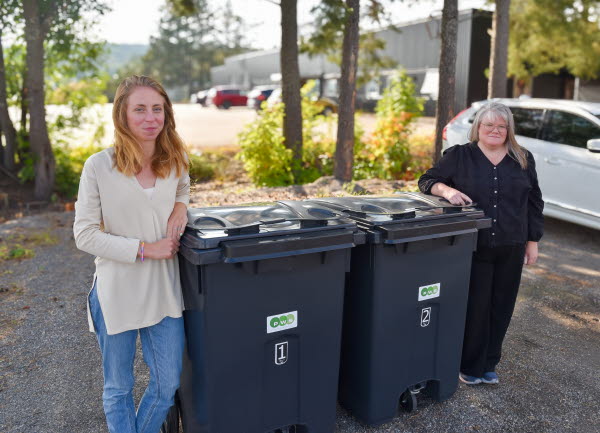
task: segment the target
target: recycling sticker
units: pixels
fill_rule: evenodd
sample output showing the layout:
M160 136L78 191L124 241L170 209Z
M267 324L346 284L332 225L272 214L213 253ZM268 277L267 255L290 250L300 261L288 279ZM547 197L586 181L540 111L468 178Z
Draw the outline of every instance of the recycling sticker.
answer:
M429 299L436 298L440 296L441 286L440 282L439 283L431 284L424 286L419 287L418 297L418 301L421 301Z
M283 313L267 317L267 333L271 333L297 327L298 325L298 311L291 311L293 312Z

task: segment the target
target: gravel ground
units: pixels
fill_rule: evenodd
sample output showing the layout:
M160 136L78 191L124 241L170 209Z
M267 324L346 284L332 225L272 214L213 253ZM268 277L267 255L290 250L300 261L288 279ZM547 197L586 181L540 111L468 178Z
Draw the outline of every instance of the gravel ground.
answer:
M551 219L547 223L547 233L542 242L540 264L526 270L514 317L505 345L505 356L498 370L502 382L497 386L460 387L453 398L440 404L419 394L419 409L414 413L399 412L393 421L382 426L369 428L359 423L339 407L336 433L378 432L555 432L599 433L600 369L600 232ZM0 224L0 241L16 233L46 232L57 236L59 240L55 245L35 246L35 257L21 260L0 261L0 433L106 432L101 402L102 384L100 356L94 336L88 332L85 309L86 296L94 269L92 257L75 249L71 229L73 217L72 213L45 213ZM328 181L324 180L303 188L265 188L257 190L234 184L198 185L194 197L195 206L300 197L341 192L339 188L327 188ZM147 382L147 370L140 355L136 360L137 382L135 392L137 402ZM373 181L359 184L355 189L376 192L402 185Z

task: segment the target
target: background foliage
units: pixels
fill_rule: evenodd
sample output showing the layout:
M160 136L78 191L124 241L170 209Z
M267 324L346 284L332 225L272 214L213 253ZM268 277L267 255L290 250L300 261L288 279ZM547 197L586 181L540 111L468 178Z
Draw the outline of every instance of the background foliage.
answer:
M518 79L529 79L533 76L545 73L557 73L564 69L574 75L586 79L596 78L600 72L600 0L520 0L511 2L510 18L509 61L508 65L509 75L513 75Z
M314 83L310 82L302 89L303 128L304 138L303 156L298 178L294 176L292 170L293 163L291 151L283 146L282 123L283 110L281 104L271 107L265 107L257 121L248 125L239 138L241 148L240 157L249 176L255 184L263 186L280 186L313 182L319 177L332 174L335 144L331 130L335 117L326 118L319 113L322 108L310 99L309 94ZM413 80L403 71L399 71L392 78L376 108L377 124L376 129L370 137L365 137L359 126L355 132L355 146L354 179L361 179L375 177L385 179L413 179L415 175L428 168L431 161L431 137L420 137L415 148L411 150L411 134L413 121L422 114L423 101L415 96L415 88Z
M377 124L372 136L359 146L355 151L354 178L359 179L367 178L398 179L406 178L412 179L411 155L409 147L409 139L411 131L411 123L418 117L422 115L423 105L423 99L415 97L415 86L413 80L401 69L391 79L376 107Z

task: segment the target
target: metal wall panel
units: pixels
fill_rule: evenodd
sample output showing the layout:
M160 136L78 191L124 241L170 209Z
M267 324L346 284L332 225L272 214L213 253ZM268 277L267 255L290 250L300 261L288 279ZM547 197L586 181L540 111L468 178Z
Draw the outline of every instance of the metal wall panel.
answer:
M457 35L457 49L456 66L455 83L454 116L466 107L468 90L469 74L470 70L469 65L471 58L472 15L471 10L469 13L459 16L458 30Z
M386 41L386 47L382 54L388 56L395 60L400 65L408 70L418 69L437 68L439 63L440 47L441 42L439 37L440 25L440 19L436 19L426 22L421 22L400 27L399 31L389 30L378 31L376 36Z
M488 79L485 75L485 70L489 68L489 64L491 48L491 38L488 32L492 26L492 15L489 13L482 13L478 11L473 12L472 26L471 49L470 70L469 75L467 97L465 108L471 105L473 102L482 100L487 98Z

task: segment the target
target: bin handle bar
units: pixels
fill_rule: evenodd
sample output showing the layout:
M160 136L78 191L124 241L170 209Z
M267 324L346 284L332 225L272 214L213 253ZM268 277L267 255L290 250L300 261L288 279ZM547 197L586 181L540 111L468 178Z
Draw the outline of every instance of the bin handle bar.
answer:
M463 209L476 207L479 204L475 202L471 202L471 203L464 205L450 205L448 206L444 205L436 206L418 207L413 209L416 211L425 211L437 209L450 210L447 212L456 212L457 210L461 210ZM440 199L440 201L444 201L448 201L444 199ZM446 211L443 212L446 213Z
M305 218L278 218L280 219L261 220L256 223L236 226L232 226L225 228L224 232L228 235L254 234L260 232L260 227L286 222L299 222L302 229L303 228L318 227L327 225L329 219Z
M390 216L393 220L400 219L409 219L415 217L415 212L419 208L410 208L402 212L373 212L359 211L347 209L344 209L343 212L349 215L358 217L363 218L367 217L369 215L381 215Z

